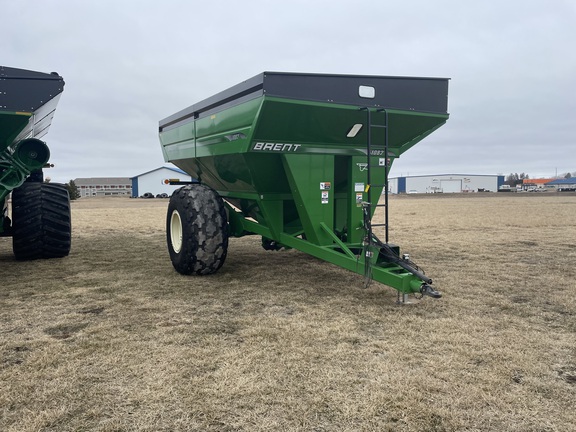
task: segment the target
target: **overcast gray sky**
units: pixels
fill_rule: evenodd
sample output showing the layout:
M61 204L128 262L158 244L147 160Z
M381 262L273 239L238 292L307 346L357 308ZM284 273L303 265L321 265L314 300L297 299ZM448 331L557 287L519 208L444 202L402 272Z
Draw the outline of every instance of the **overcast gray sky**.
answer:
M164 165L157 133L159 120L263 71L446 77L450 78L449 103L450 118L446 125L396 160L391 176L452 173L471 174L495 174L524 173L537 177L576 171L576 0L486 0L478 3L459 0L347 0L235 1L155 0L39 0L35 2L0 0L3 35L0 39L0 65L61 74L67 83L47 137L55 167L47 173L55 181L66 182L77 177L134 176Z

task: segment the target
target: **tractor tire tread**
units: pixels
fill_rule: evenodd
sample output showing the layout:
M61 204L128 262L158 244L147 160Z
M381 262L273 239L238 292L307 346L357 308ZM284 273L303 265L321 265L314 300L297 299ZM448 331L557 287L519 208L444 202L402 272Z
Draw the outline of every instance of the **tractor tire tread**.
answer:
M175 191L172 195L168 209L167 220L167 239L171 260L174 267L179 273L187 275L193 274L200 275L208 275L217 272L223 265L227 255L228 239L227 217L223 200L214 190L203 184L191 184L183 187ZM178 253L174 251L171 243L170 222L171 216L174 209L179 212L182 224L182 244L181 249Z
M17 260L29 260L49 258L60 258L68 255L71 247L71 215L69 195L65 186L61 184L34 182L28 182L13 191L12 203L13 239L13 251Z

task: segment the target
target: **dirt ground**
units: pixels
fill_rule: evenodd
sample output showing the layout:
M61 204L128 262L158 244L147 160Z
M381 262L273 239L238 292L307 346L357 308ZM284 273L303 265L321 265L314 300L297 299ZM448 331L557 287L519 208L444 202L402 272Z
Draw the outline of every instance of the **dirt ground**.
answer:
M85 198L72 203L73 245L70 257L54 260L15 262L11 252L11 238L0 238L0 431L513 431L572 431L576 422L576 305L576 194L478 194L398 195L390 198L391 239L431 276L444 298L416 300L407 305L396 305L396 291L375 282L365 289L363 277L295 251L264 251L257 237L231 239L226 264L217 274L206 277L186 277L174 272L166 248L165 221L168 199Z

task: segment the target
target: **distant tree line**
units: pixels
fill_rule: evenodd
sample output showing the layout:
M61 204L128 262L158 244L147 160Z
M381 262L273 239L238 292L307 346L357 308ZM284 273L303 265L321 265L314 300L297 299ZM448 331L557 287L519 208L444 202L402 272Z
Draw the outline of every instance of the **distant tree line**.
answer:
M529 175L524 173L519 174L517 173L511 173L511 174L507 176L504 183L513 187L519 184L522 184L524 179L529 179Z
M65 185L69 193L70 199L71 200L75 200L79 198L80 196L78 189L73 179L68 182Z
M558 178L569 178L576 177L576 171L571 173L569 172L563 173L555 177Z

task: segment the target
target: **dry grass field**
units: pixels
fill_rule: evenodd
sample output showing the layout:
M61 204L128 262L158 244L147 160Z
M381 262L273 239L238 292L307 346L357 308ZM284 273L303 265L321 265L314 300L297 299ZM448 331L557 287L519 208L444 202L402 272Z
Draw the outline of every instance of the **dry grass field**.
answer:
M86 199L73 202L73 252L65 259L16 263L12 257L10 239L0 238L0 431L523 431L572 431L576 426L576 194L476 194L391 197L391 239L430 275L445 297L396 305L396 291L376 283L364 289L364 278L296 251L263 251L259 238L231 239L227 262L218 274L207 277L184 277L174 271L168 257L164 229L167 199Z

